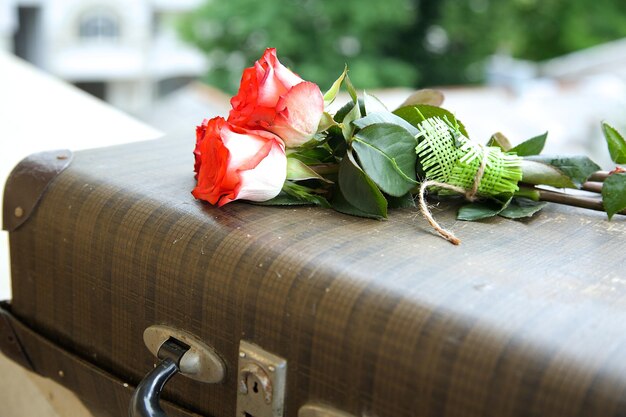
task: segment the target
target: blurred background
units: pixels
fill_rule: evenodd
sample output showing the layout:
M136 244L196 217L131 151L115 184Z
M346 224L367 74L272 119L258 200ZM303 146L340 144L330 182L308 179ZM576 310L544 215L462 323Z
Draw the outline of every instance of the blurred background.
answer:
M626 124L626 3L622 0L595 0L592 5L586 0L341 0L134 0L0 0L0 48L144 121L166 133L193 135L193 126L206 117L227 113L229 96L236 92L242 70L259 58L266 47L277 47L280 59L304 78L318 83L325 91L347 63L356 88L372 91L392 107L401 102L415 88L437 87L444 91L449 100L443 104L455 112L476 139L483 141L496 131L503 131L514 143L550 130L549 143L557 149L565 140L572 152L588 151L602 162L606 162L598 122L604 118L619 128Z

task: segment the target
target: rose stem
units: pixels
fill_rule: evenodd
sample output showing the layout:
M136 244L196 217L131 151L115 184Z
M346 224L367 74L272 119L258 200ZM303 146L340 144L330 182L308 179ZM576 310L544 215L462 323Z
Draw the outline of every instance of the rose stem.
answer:
M588 181L584 183L583 183L581 188L586 191L594 192L597 193L601 193L603 184L600 182Z
M589 197L581 196L577 196L546 190L538 189L539 195L539 200L583 208L599 211L605 211L604 207L601 200ZM626 209L616 213L617 214L626 215Z
M610 171L598 171L594 173L588 178L588 181L595 182L603 182L610 175Z
M339 169L339 165L337 164L331 163L329 164L323 164L309 165L309 169L310 168L318 174L322 175L327 174L333 174L338 173Z

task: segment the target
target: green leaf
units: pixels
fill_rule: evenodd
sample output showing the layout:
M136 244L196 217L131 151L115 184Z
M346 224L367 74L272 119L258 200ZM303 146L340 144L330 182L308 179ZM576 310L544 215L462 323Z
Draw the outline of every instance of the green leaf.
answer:
M354 125L351 123L355 120L361 118L361 112L359 104L353 104L352 108L344 117L341 125L341 129L343 134L346 141L350 141L354 132Z
M294 158L299 160L308 165L321 164L329 162L335 162L330 150L324 146L320 146L308 149L304 149L298 148L299 149L290 148L286 150L288 158Z
M339 123L343 122L343 120L350 110L352 110L354 106L354 102L350 101L349 101L340 108L336 113L334 117L334 120ZM359 98L358 102L360 107L360 111L362 115L365 113L365 109L363 100Z
M316 205L328 208L330 207L329 202L323 197L314 193L312 189L289 181L286 181L280 193L272 199L262 202L251 202L256 205L271 206L282 206L305 205Z
M358 97L357 92L350 79L350 78L346 72L346 74L344 80L346 87L347 90L353 101L353 103L357 103L358 101Z
M348 201L341 191L340 187L336 187L334 191L333 196L331 203L332 208L337 211L341 213L347 214L353 216L378 219L382 219L384 217L377 215L373 215L359 209L353 205L348 202Z
M543 134L532 138L526 141L521 143L513 148L510 149L510 152L515 152L519 156L526 156L539 155L543 149L547 138L548 132Z
M387 202L383 195L376 185L357 164L351 152L347 152L340 165L338 181L341 193L349 204L363 213L363 216L375 218L387 218Z
M444 96L442 92L432 89L422 89L416 91L409 96L398 108L418 105L422 105L424 104L432 106L439 107L443 104L444 100Z
M499 147L501 149L506 152L512 149L512 145L506 136L500 132L495 132L491 137L487 143L487 146Z
M281 191L277 196L272 199L266 201L258 202L248 202L255 205L266 206L298 206L311 205L316 204L309 201L290 195L284 191Z
M514 198L499 214L500 216L511 219L517 219L526 217L530 217L544 208L548 204L545 202L539 202L524 198Z
M402 127L408 131L411 135L415 136L419 134L419 130L414 126L409 123L405 120L398 116L390 112L376 112L372 113L368 113L368 115L353 122L354 125L361 129L374 124L384 123L393 124Z
M387 107L376 97L365 92L363 94L363 98L365 110L365 114L368 114L378 112L388 112Z
M393 209L406 208L415 208L416 206L415 201L413 195L409 192L403 196L397 197L386 195L385 196L388 202L388 207Z
M342 123L343 120L349 111L354 107L354 103L351 101L349 101L343 105L335 114L333 118L338 123Z
M443 119L447 118L448 121L453 124L458 123L460 132L465 136L469 137L464 125L449 111L443 108L427 105L418 105L414 106L407 106L396 109L393 113L402 118L414 126L416 126L423 121L422 114L426 119L434 117L439 117Z
M356 134L352 145L358 156L364 171L378 186L381 190L390 195L398 197L404 195L417 184L415 174L416 154L414 150L417 143L415 138L403 128L392 124L376 124L365 127Z
M337 125L337 124L333 118L329 113L325 112L323 112L320 122L318 126L317 133L319 133L323 132L327 130L333 126Z
M548 185L561 188L579 188L586 179L592 174L601 168L586 156L530 156L525 158L522 163L523 178L523 182L534 184ZM534 178L529 171L527 174L528 162L533 162L544 165L544 167L536 166L536 173L541 173L542 178ZM554 168L550 176L550 168ZM546 170L545 166L549 167Z
M296 158L292 157L287 157L287 175L286 179L296 181L311 179L316 179L321 180L325 182L331 182L318 174L308 166L300 160Z
M496 216L501 212L508 202L504 203L504 204L498 201L492 200L488 200L480 202L476 202L465 205L460 208L457 214L457 220L472 221L484 219Z
M608 178L603 182L602 193L603 204L608 216L609 220L611 219L613 215L625 209L626 209L626 173L615 173L608 176Z
M330 207L329 202L323 197L315 193L312 189L305 186L294 183L290 181L286 181L282 189L285 193L299 200L308 202L309 204L313 204L328 208Z
M612 161L613 161L619 164L626 164L626 141L622 135L614 128L603 121L602 126L602 130L604 134Z
M333 83L329 90L323 95L324 101L324 107L327 107L334 102L334 101L347 74L348 68L346 64L343 72L337 80L333 82Z
M333 126L328 132L327 139L327 143L332 153L333 157L342 158L345 154L348 146L345 138L344 138L342 130L337 126Z

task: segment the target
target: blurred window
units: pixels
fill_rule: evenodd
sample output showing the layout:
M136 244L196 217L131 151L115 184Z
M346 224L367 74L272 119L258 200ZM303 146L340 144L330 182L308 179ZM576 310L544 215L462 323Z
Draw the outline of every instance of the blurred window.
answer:
M120 33L118 19L116 15L107 10L95 10L86 13L81 16L80 21L79 34L81 39L85 40L110 41L118 40Z

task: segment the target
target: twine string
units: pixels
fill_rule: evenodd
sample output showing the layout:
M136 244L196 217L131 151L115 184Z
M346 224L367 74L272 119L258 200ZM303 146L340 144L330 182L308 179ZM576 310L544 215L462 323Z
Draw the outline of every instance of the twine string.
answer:
M472 202L476 201L477 197L477 193L481 182L485 173L486 168L488 159L487 156L487 149L482 144L480 145L482 152L481 163L475 175L472 187L470 190L464 191L465 197L468 201Z
M455 245L459 245L461 242L452 232L440 226L433 216L425 201L426 189L431 186L436 186L463 194L467 191L460 187L437 181L428 180L423 182L422 182L419 193L419 204L420 210L423 216L436 231L445 239Z
M481 182L484 176L487 164L487 153L485 147L481 145L482 153L481 163L475 175L472 187L468 189L438 181L428 180L422 182L419 192L419 205L422 215L437 232L442 237L455 245L459 245L462 241L454 235L454 233L440 226L432 214L426 203L425 196L428 187L434 186L446 189L464 195L467 200L473 202L477 200L477 193Z

